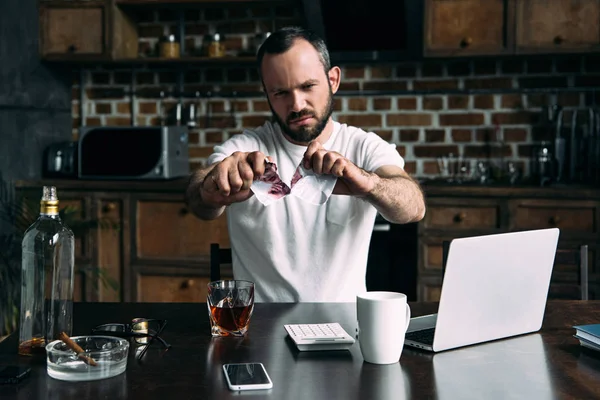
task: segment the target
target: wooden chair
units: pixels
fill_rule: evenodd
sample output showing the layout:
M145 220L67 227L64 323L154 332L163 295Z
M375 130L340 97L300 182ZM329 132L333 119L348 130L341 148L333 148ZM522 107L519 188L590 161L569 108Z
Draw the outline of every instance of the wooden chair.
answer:
M232 254L230 248L220 248L219 243L210 243L210 280L213 281L221 280L221 265L226 264L232 264Z
M559 248L556 254L551 286L549 292L549 299L580 300L589 300L588 263L588 245L582 245L575 248Z
M588 265L588 245L580 245L578 251L564 251L558 250L553 271L553 275L549 290L548 299L581 300L589 300ZM443 277L447 260L450 243L450 241L443 241L442 246L443 251L442 262L442 277ZM563 273L562 269L573 269L578 268L578 280L574 281L564 278L564 276L572 276L572 273ZM560 268L565 264L566 268Z

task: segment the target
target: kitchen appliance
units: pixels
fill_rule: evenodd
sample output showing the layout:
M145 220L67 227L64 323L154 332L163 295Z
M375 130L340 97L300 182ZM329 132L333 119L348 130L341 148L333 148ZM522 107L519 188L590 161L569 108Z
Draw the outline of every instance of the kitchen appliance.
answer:
M86 179L139 180L155 180L170 179L187 176L189 172L188 145L188 129L184 126L159 126L155 127L80 127L78 150L78 177Z
M388 291L405 293L409 301L417 301L418 244L418 223L399 224L391 223L378 214L376 218L370 243L365 280L368 291Z
M45 150L43 157L43 176L47 178L73 178L77 177L77 142L69 141L50 144Z
M326 41L332 62L390 61L413 60L420 59L422 55L424 8L424 0L402 0L390 2L383 0L302 0L304 12L306 27L314 31Z

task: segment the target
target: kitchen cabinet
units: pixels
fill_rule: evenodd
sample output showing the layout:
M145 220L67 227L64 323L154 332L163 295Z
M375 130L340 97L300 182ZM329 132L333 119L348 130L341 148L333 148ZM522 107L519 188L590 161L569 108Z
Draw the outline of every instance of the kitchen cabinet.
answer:
M98 220L111 223L119 228L94 228L76 235L76 264L78 268L75 297L77 301L180 302L203 302L206 298L206 285L210 278L210 243L217 243L222 247L230 247L226 215L212 221L202 221L190 213L184 202L185 178L162 182L131 182L64 180L42 181L17 181L16 194L38 201L43 184L57 186L61 207L72 206L82 220ZM390 224L378 216L370 245L366 279L368 290L392 290L406 293L411 300L439 301L443 277L443 243L455 238L523 230L557 227L561 230L549 294L549 298L561 298L578 292L580 245L588 244L589 289L590 299L600 299L600 256L598 249L600 242L600 189L517 187L487 187L431 184L423 183L428 212L420 223L402 225ZM100 267L103 275L119 283L116 291L103 285L99 275L84 272L94 267ZM224 265L221 272L224 279L233 277L231 265Z
M254 62L254 57L229 57L217 58L199 57L183 54L181 58L139 57L139 27L136 20L140 11L167 9L179 9L184 15L186 9L199 8L218 5L246 3L266 3L283 4L291 0L68 0L40 0L39 5L39 52L42 60L55 62L94 63L100 61L106 63L139 64L172 63L185 64L203 62L221 63ZM181 28L186 29L184 24Z
M504 54L510 51L508 34L509 14L509 0L426 0L424 31L424 52L426 56L459 56Z
M76 235L76 265L79 272L76 278L75 301L116 302L203 302L206 298L206 285L210 278L210 243L218 243L223 247L230 247L225 214L213 221L202 221L191 214L185 206L183 196L186 180L158 182L120 182L65 180L47 181L20 181L16 183L16 193L20 198L39 199L44 184L56 186L62 208L70 206L77 211L76 219L83 221L99 221L98 226ZM232 277L231 265L224 265L221 273L224 278ZM103 283L102 278L107 278L119 285L115 290ZM101 275L89 273L90 269L100 269Z
M267 2L284 2L288 0L116 0L116 3L120 5L152 5L167 6L176 4L177 5L211 4L234 3L248 3L260 1Z
M597 51L600 47L600 0L522 0L517 2L516 15L516 52L520 54L531 53L555 53Z
M600 298L600 258L597 250L600 237L598 226L600 215L600 190L574 189L489 187L424 185L428 208L425 218L419 223L417 296L420 301L439 301L443 277L443 242L462 237L535 229L558 227L560 231L559 241L548 298L577 297L579 287L579 254L581 245L588 245L588 274L590 299Z
M429 57L454 57L484 55L547 54L595 52L600 48L600 0L426 0L424 23L424 56Z
M59 55L78 56L94 56L101 57L107 52L107 38L105 34L106 14L106 8L103 4L95 3L80 5L76 7L64 4L58 5L49 3L40 5L40 17L41 21L40 36L40 52L43 57L50 57Z
M91 1L48 1L40 3L39 8L40 29L39 34L39 52L42 59L51 61L106 60L122 57L136 57L138 48L136 26L129 17L117 8L111 5L109 1Z

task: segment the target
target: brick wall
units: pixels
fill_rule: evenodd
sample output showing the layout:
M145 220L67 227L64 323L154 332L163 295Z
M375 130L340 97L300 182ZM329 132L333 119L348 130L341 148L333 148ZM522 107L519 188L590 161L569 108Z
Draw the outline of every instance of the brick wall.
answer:
M376 132L386 140L397 144L398 151L406 158L408 171L418 177L435 177L438 173L437 158L451 153L469 160L503 157L516 163L526 176L529 170L528 161L537 142L550 136L539 125L543 106L557 102L569 110L581 108L593 103L593 95L577 89L600 85L600 70L597 56L574 57L530 57L526 59L481 58L473 60L430 61L383 65L356 65L343 67L341 91L369 90L382 93L367 96L337 95L335 103L334 119ZM245 97L245 93L261 91L257 74L252 64L228 65L193 65L181 70L171 67L148 64L135 70L111 67L83 70L85 94L82 108L79 103L79 78L73 84L73 128L74 136L82 118L85 125L130 125L132 100L126 92L135 87L134 114L137 125L159 125L160 92L174 90L181 73L185 93L201 92L200 119L190 135L190 159L193 167L201 165L212 151L212 147L245 128L255 127L271 116L269 108L262 96ZM301 23L299 10L288 7L263 7L242 10L235 8L212 8L186 13L186 48L193 54L201 54L204 35L217 31L224 35L230 53L250 51L254 33L270 31L280 26ZM138 15L140 37L140 53L149 55L165 26L175 26L176 14L160 11ZM544 88L568 88L568 91L548 94L535 91ZM167 110L172 109L177 99L169 98L162 102ZM404 92L400 95L386 95L390 90L415 91L420 94ZM501 146L494 140L498 132L503 134L505 144ZM234 98L218 96L233 91L239 94ZM473 92L481 89L490 91L483 94ZM571 121L567 111L564 121Z

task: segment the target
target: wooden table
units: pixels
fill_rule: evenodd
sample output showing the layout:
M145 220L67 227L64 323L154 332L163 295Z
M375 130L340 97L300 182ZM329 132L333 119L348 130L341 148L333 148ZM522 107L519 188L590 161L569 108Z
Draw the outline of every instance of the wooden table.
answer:
M339 321L348 332L354 332L356 327L356 312L354 303L257 304L248 336L241 338L210 338L206 304L160 303L77 303L74 308L75 316L74 334L86 334L95 325L108 322L126 322L135 317L164 318L169 322L162 337L174 346L165 354L158 344L152 346L142 362L137 362L132 351L125 374L102 381L70 383L52 379L47 375L44 364L24 357L5 355L0 358L2 364L15 362L32 364L32 375L17 386L0 386L0 398L5 399L211 399L231 399L246 396L256 399L438 399L492 399L496 398L551 399L562 398L585 399L600 398L600 354L582 349L573 336L572 325L600 322L600 301L550 301L548 305L542 330L538 333L445 352L433 355L405 347L400 362L392 365L373 365L364 362L357 342L348 352L298 352L286 335L282 324ZM258 392L232 392L226 387L221 366L229 362L263 362L273 381L274 389ZM436 311L437 303L411 303L413 317ZM0 344L0 352L14 351L15 341L11 338Z

